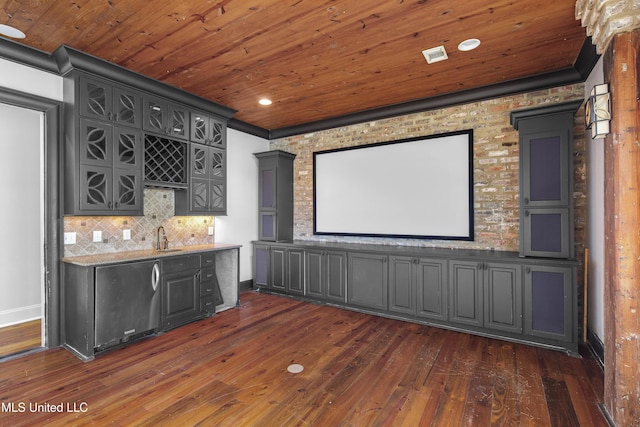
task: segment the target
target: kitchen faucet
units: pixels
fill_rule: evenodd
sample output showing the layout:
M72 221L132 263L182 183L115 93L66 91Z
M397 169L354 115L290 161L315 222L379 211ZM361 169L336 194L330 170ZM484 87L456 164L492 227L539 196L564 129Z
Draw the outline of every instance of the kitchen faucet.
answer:
M157 232L156 250L167 250L169 241L167 239L164 227L162 225L158 227ZM160 236L160 232L162 232L162 246L161 243Z

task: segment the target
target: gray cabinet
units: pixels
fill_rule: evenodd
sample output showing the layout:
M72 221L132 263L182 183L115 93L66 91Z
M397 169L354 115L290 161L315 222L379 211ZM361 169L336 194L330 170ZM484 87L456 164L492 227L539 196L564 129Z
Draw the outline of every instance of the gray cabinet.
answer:
M571 258L574 253L573 230L573 166L572 161L574 116L581 102L568 103L512 112L511 123L519 132L520 160L520 256L563 258Z
M378 310L387 310L388 280L388 258L386 255L362 253L348 253L347 282L347 303L354 305L371 308Z
M201 268L199 274L200 298L200 311L203 316L209 316L215 314L217 306L221 305L223 301L215 267L215 254L213 252L200 255L200 264Z
M200 302L200 255L187 255L162 259L160 263L162 296L161 317L163 328L168 329L190 322L201 317Z
M175 195L175 209L176 215L226 215L226 151L221 149L192 143L190 147L189 164L189 185L187 191L178 191Z
M347 256L345 252L339 251L311 250L305 250L305 278L306 286L305 295L313 298L337 302L346 302L346 286Z
M191 111L190 115L191 119L190 126L190 140L193 142L224 149L226 146L226 122L204 113Z
M143 131L150 132L178 139L189 140L189 110L184 106L177 104L165 99L148 95L143 96Z
M296 155L278 150L255 154L259 161L259 232L260 240L269 241L285 241L293 239L293 162Z
M521 333L522 329L521 309L522 303L521 289L522 289L521 269L520 265L462 261L450 261L450 296L451 304L450 321L463 324L508 332Z
M268 245L254 244L253 249L253 269L254 287L259 288L269 288L270 284L270 258L270 246Z
M524 282L524 333L534 337L540 337L554 341L569 342L576 342L577 338L576 317L576 292L572 287L574 283L575 269L571 267L561 267L546 265L531 265L525 267Z
M389 311L393 312L419 316L424 318L438 320L446 320L447 316L446 302L447 298L446 291L446 261L431 259L397 256L389 256Z
M83 74L79 76L80 94L80 114L86 117L97 119L102 121L111 122L123 126L128 126L140 129L142 122L142 102L140 93L130 88L110 82L100 78Z

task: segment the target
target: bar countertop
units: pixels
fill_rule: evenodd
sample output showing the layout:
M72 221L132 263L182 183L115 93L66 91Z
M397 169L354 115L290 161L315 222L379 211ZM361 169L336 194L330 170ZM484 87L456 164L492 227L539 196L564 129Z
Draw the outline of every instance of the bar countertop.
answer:
M183 246L172 248L166 251L158 251L154 249L107 253L62 258L62 262L83 266L96 266L114 264L161 258L163 257L185 255L203 252L219 251L233 249L239 249L241 245L236 244L215 243L211 244Z

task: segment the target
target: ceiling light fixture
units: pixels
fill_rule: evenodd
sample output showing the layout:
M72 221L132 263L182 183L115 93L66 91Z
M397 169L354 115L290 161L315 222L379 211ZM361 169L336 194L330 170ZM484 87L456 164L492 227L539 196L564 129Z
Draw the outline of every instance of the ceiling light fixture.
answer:
M480 45L480 41L479 39L471 38L473 39L469 39L465 40L458 45L458 50L463 51L470 51L476 48Z
M265 106L273 104L271 100L266 98L263 98L258 101L259 103L260 104Z
M428 64L430 64L448 59L448 57L445 49L443 45L428 49L421 51L426 60Z
M9 26L4 24L0 24L0 35L12 38L21 39L26 37L26 35L21 31L14 27Z

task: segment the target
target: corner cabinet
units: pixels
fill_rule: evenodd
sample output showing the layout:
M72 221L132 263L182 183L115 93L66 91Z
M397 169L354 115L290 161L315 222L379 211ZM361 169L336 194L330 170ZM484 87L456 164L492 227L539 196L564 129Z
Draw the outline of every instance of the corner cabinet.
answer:
M293 239L293 163L296 155L278 150L254 154L259 161L259 239L267 241L287 241Z
M563 258L574 257L573 220L573 169L572 164L574 115L580 105L579 101L545 107L511 112L511 123L519 132L520 156L520 256Z
M560 350L572 354L578 354L576 260L523 258L516 252L503 252L410 247L392 247L383 245L347 244L308 241L276 242L254 241L254 283L260 290L333 305L348 309L495 338Z

